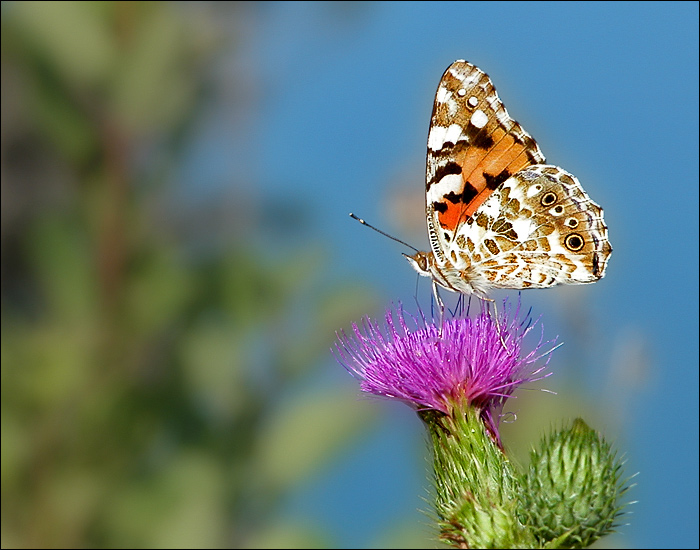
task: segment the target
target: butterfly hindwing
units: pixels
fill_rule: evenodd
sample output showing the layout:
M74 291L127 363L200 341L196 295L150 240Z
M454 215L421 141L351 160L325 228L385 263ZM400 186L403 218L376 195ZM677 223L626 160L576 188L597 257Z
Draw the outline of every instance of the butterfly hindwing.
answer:
M491 288L543 288L562 283L590 283L604 276L608 257L611 251L601 207L590 199L574 176L558 167L549 165L536 165L517 172L487 198L475 215L467 220L460 231L448 246L446 252L454 265L468 265L472 271L485 279Z

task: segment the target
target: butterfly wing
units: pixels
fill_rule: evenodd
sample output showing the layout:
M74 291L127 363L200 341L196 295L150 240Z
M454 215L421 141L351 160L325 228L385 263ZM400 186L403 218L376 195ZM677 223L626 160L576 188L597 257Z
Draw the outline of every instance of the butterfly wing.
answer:
M453 63L444 73L438 87L434 104L428 141L426 184L426 211L431 248L439 264L446 264L445 254L460 226L470 219L487 198L509 177L526 167L545 163L545 158L533 138L515 121L509 116L488 75L472 64L461 60Z
M544 288L559 284L582 284L595 282L603 277L612 248L608 240L608 231L604 221L602 208L588 197L575 176L556 166L534 165L514 174L481 205L476 214L463 225L448 253L459 258L469 250L469 264L472 277L482 280L484 286L492 288Z

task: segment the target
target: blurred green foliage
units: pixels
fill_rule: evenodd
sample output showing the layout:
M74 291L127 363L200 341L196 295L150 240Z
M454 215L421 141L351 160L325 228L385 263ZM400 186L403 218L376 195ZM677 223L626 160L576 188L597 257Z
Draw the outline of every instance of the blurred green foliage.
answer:
M215 242L205 253L194 253L184 237L209 215L205 209L183 226L168 209L169 181L190 130L208 96L207 70L223 40L192 5L131 2L13 2L2 6L2 478L2 546L7 547L317 547L333 545L332 535L312 523L292 525L276 517L281 497L318 472L367 426L371 409L357 399L356 390L308 385L318 368L328 365L333 330L364 314L373 304L366 291L346 286L340 291L323 279L324 255L316 244L298 244L273 261L263 255L252 231ZM153 222L154 206L166 210L165 223Z

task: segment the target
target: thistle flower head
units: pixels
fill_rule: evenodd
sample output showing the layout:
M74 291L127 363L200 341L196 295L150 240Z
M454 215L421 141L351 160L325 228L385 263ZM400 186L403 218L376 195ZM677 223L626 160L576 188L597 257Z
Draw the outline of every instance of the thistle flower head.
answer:
M546 377L542 373L548 361L538 367L534 365L551 351L539 352L544 345L542 339L531 351L524 353L523 341L534 325L527 315L524 320L519 320L520 306L519 302L514 311L505 303L497 319L486 309L474 318L465 315L462 307L453 315L446 313L442 323L430 322L422 315L418 318L406 314L400 304L397 313L387 310L384 325L365 317L360 325L353 324L353 334L339 333L335 351L336 358L349 371L360 379L362 391L375 395L404 401L419 410L431 409L450 415L469 406L477 408L490 431L498 441L497 425L504 402L520 384Z

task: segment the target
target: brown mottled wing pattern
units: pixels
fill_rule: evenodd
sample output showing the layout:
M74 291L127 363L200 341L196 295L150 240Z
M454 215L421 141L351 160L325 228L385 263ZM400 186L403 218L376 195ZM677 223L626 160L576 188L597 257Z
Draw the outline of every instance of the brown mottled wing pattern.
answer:
M426 207L431 245L438 262L444 261L444 251L448 244L444 240L455 233L460 225L469 219L490 194L512 175L530 165L543 164L545 159L533 138L515 121L509 116L488 75L472 64L461 60L453 63L445 72L438 86L432 116L428 140L426 186Z

